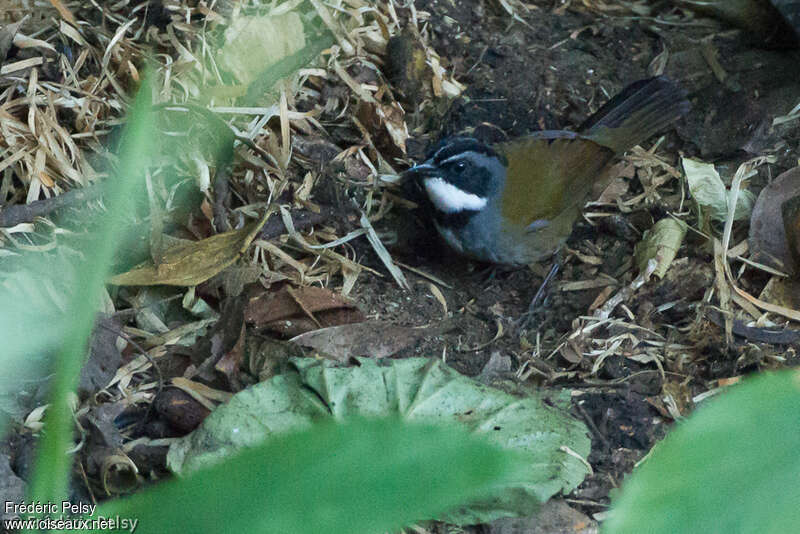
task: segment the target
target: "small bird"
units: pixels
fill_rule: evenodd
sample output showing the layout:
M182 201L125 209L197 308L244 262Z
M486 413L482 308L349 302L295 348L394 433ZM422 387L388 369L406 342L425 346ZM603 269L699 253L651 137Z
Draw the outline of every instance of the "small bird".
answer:
M491 147L471 137L453 137L444 139L424 160L404 173L416 182L423 191L436 228L445 241L457 252L479 261L516 266L530 264L550 257L566 240L594 183L602 176L615 157L670 125L689 110L684 91L664 76L633 82L582 124L577 133L561 130L541 131Z

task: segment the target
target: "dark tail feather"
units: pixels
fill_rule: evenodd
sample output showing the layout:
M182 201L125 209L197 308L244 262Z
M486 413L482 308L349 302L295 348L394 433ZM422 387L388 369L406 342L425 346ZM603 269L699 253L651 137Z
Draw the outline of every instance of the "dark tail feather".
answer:
M689 111L690 105L683 90L668 78L661 76L635 82L627 87L582 124L579 130L584 136L619 153L623 152L664 129Z

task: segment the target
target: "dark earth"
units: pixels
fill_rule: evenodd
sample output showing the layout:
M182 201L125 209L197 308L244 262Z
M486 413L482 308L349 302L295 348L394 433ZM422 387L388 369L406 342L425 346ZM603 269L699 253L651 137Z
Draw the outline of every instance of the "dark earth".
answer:
M690 234L668 276L643 287L627 305L635 317L630 327L620 325L594 332L604 339L645 326L685 349L661 351L665 375L653 363L643 364L627 357L642 349L634 344L607 359L596 375L591 375L592 360L568 361L555 351L581 315L591 315L590 306L603 288L563 292L558 287L567 282L594 278L603 273L625 286L638 272L627 262L643 231L669 212L677 212L681 191L677 179L660 188L661 198L622 215L612 207L600 210L615 213L595 224L580 220L566 246L603 259L600 265L587 265L569 253L526 329L516 327L550 267L486 273L487 266L460 259L439 242L433 229L420 214L395 208L378 229L399 234L400 244L390 249L395 259L423 270L452 286L440 288L456 321L451 332L425 340L398 355L441 355L445 346L447 363L470 377L479 375L493 353L511 356L508 376L526 362L537 370L526 383L573 390L573 411L592 431L591 475L566 501L590 516L607 508L611 492L675 421L658 398L671 391L684 409L692 407L692 397L713 387L716 379L744 374L771 366L769 354L784 354L797 365L797 346L760 346L753 357L753 345L740 338L726 348L721 329L704 317L701 300L714 281L712 254L705 242ZM603 16L542 6L518 12L525 24L513 20L497 4L460 0L421 2L416 8L430 12L434 47L468 89L440 118L414 114L415 101L405 99L412 132L409 156L418 161L441 136L465 132L491 142L542 129L573 129L626 84L661 72L682 83L694 108L659 145L658 153L679 169L678 154L716 161L729 180L739 163L758 153L771 153L778 159L753 178L756 190L796 163L800 129L769 129L771 118L791 110L800 91L800 79L796 75L799 53L759 49L744 34L706 19L674 23L667 8L654 8L650 17ZM402 290L389 278L366 277L357 284L354 296L368 315L412 325L430 324L442 319L442 307L429 290L429 281L407 272L412 292ZM713 46L728 77L721 84L703 57L702 47ZM756 295L767 279L753 272L743 283ZM476 352L453 349L483 345L496 335L498 320L504 327L504 336ZM382 270L374 255L364 246L361 258L365 265ZM634 178L628 195L640 194L642 187ZM664 303L675 303L663 311L658 309Z
M716 308L714 254L707 238L691 228L667 273L627 295L603 320L593 317L613 295L626 292L639 273L633 250L656 221L672 215L718 236L721 229L698 219L680 176L680 155L714 162L727 184L741 162L766 154L774 159L759 168L746 187L756 194L782 172L797 165L800 120L772 126L773 118L790 113L800 94L800 51L768 49L758 35L674 8L672 2L637 3L638 12L601 2L537 1L525 6L504 0L422 1L413 6L423 16L419 28L450 74L467 88L457 99L432 98L405 74L408 57L398 52L382 59L381 74L403 106L410 135L405 156L372 129L376 144L398 172L408 167L445 135L469 134L491 143L543 129L574 129L629 82L664 73L685 88L693 110L662 137L642 143L653 154L631 153L613 171L621 188L588 207L562 251L551 261L523 269L495 268L463 259L445 247L421 210L412 209L414 193L401 185L390 190L399 200L373 225L395 260L416 270L403 269L411 290L399 288L364 237L350 241L357 262L382 274L361 273L350 295L360 310L335 311L332 320L353 314L345 323L371 319L427 329L426 334L391 357L440 357L459 372L520 394L532 388L571 393L573 415L587 423L592 439L591 476L556 509L562 519L575 511L600 520L622 480L679 419L692 412L698 397L748 373L800 364L797 337L766 343L759 328L744 327L740 315L735 337L727 341ZM97 479L103 458L125 439L171 437L189 433L209 412L176 388L160 388L154 402L118 413L120 402L99 399L82 415L89 437L80 458L89 471L73 479L73 500L90 500L84 489ZM363 132L323 116L332 126L315 163L301 134L292 139L297 174L325 167L312 197L322 212L299 214L295 224L305 230L327 224L339 237L359 228L358 217L342 208L347 197L364 198L366 188L338 178L334 155L363 141ZM242 329L243 299L224 299L232 283L215 279L198 287L196 292L223 316L194 347L171 346L160 370L164 382L183 373L190 361L231 352L257 352L250 343L276 343L276 335ZM31 471L33 437L26 429L3 443L0 465L1 478L27 478ZM127 454L150 481L166 477L166 447L135 447ZM125 288L112 295L123 304L115 319L122 325L134 323L133 314L151 303L136 303L137 291ZM758 296L770 277L750 267L736 272L739 287ZM245 190L234 171L230 186L243 203L265 202L264 190ZM351 98L345 85L331 80L319 90L322 99ZM470 532L540 532L518 523L470 528ZM261 369L248 378L238 377L212 386L234 392L261 377ZM136 477L123 471L112 481L119 494L138 488ZM96 373L113 373L120 363L120 352L105 354L93 345L93 358L115 365ZM530 304L554 262L561 266L530 313ZM270 241L285 233L281 221L269 221L260 237ZM182 309L177 291L165 291L157 305ZM734 224L731 246L747 240L747 221ZM112 346L102 332L121 327L109 321L95 332L95 345ZM239 264L228 271L229 279L239 275L237 296L250 273ZM181 228L182 238L215 233L206 218L206 228ZM244 287L275 294L289 284L267 284ZM412 19L410 7L395 7L402 22ZM122 364L139 354L128 346ZM109 382L107 375L90 388L93 392ZM336 291L342 280L337 275L328 285ZM418 40L412 31L395 39ZM549 532L581 530L552 526ZM392 51L402 51L404 41L396 41ZM44 404L44 392L30 404ZM295 346L283 358L300 353ZM247 336L247 349L237 345Z

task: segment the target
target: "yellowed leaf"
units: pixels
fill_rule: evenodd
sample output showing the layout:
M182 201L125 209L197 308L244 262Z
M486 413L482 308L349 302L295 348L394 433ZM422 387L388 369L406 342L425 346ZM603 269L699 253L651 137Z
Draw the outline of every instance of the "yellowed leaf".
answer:
M112 277L108 282L114 285L148 286L155 285L194 286L211 278L236 261L248 247L268 218L269 211L265 216L237 230L215 235L199 241L182 244L166 250L157 266L150 260L142 263L128 271Z

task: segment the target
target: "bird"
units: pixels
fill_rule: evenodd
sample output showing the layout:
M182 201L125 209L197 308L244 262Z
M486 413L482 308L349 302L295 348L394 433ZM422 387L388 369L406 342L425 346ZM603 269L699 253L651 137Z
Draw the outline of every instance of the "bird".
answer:
M471 259L492 264L515 266L529 265L549 258L561 247L568 237L595 182L599 180L617 156L666 128L688 112L690 106L685 92L674 82L663 75L633 82L604 105L574 132L563 130L543 130L491 146L472 137L458 136L445 138L428 153L425 160L405 171L404 178L420 188L422 200L440 236L456 252Z

